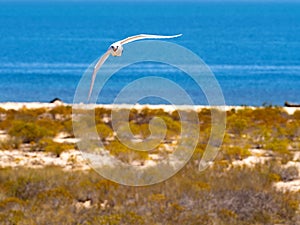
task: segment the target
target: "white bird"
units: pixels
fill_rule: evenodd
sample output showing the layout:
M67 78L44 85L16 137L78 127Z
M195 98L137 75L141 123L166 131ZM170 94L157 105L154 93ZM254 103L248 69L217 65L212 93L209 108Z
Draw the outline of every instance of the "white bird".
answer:
M134 41L145 39L164 39L175 38L180 36L183 34L174 35L170 36L156 35L143 34L139 34L139 35L132 36L116 42L110 45L110 46L106 52L98 61L94 67L93 71L92 78L89 91L88 100L88 102L91 96L92 92L92 91L97 73L100 68L107 59L111 53L112 56L121 56L123 52L123 45Z

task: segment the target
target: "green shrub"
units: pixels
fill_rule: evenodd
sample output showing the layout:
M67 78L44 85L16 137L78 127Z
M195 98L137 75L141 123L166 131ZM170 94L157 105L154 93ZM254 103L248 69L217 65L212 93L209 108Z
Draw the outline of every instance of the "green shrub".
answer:
M268 176L269 181L272 182L279 182L281 180L281 176L279 174L273 173L269 173Z
M0 121L0 129L3 130L8 130L10 127L15 118L14 119L14 115L16 111L12 110L10 110L5 113L5 117L3 119L5 120Z
M45 138L41 140L40 140L39 144L38 144L40 148L46 152L48 152L52 153L58 157L59 157L62 152L67 150L74 149L74 145L71 144L59 143L52 141L52 139L49 139Z
M117 140L110 142L105 148L111 152L109 153L115 156L121 160L125 162L129 162L130 163L134 160L143 160L148 159L148 152L144 151L139 151L131 149L126 146L118 140Z
M130 130L131 131L133 135L140 135L144 138L146 138L150 133L149 129L148 128L148 124L138 124L132 121L131 120L129 124Z
M6 113L6 110L4 108L0 107L0 113Z
M23 108L15 112L14 113L14 119L17 120L21 120L29 122L29 121L33 122L33 121L37 120L38 117L42 114L46 112L46 108L42 108L32 109Z
M247 157L251 155L251 154L248 149L235 146L236 147L225 147L223 151L224 157L230 160L240 160Z
M299 121L294 121L290 123L287 123L286 127L284 127L284 131L286 136L289 140L290 141L300 141L300 118Z
M293 115L293 118L296 120L300 121L300 110L296 110Z
M275 107L265 107L261 108L257 108L248 116L251 116L253 121L256 121L256 123L263 123L268 126L272 126L271 127L275 124L285 124L289 118L289 117L286 111L281 108Z
M64 130L64 126L60 123L56 121L48 119L40 119L35 122L36 124L37 125L48 130L49 134L49 136L54 136L59 132Z
M96 125L96 128L99 135L102 140L106 140L105 139L110 137L113 136L113 131L110 127L103 123L100 123Z
M228 127L229 129L232 133L240 136L249 125L249 123L246 118L241 117L235 114L234 114L228 118Z
M181 132L181 123L179 121L175 121L169 116L161 116L163 117L159 117L164 120L165 124L167 127L167 138L173 137L175 136L179 136Z
M95 108L95 117L97 118L101 118L105 115L110 115L111 113L111 109L99 107L97 108Z
M275 138L275 139L272 140L266 144L265 148L281 154L290 154L289 150L288 152L288 147L289 143L288 140L284 139L285 140L280 140Z
M56 115L61 115L64 117L62 118L70 117L72 113L72 107L70 106L57 106L55 107L48 112L53 115L54 118L55 116Z
M64 131L68 133L69 135L70 133L70 136L74 137L73 128L73 123L71 119L70 119L63 121L64 122L60 125L62 126L62 131Z
M21 139L23 143L38 142L41 138L45 137L49 137L53 136L53 132L47 129L32 122L16 121L15 120L12 124L11 128L9 129L8 134L11 136L16 137Z

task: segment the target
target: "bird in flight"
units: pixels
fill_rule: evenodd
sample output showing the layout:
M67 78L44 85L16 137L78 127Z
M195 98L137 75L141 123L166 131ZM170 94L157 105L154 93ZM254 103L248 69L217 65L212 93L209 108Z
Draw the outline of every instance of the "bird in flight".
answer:
M110 45L108 49L102 56L95 65L93 71L92 78L89 91L88 100L88 102L91 96L95 80L97 73L100 68L110 55L115 56L121 56L123 52L123 45L134 41L145 39L164 39L175 38L180 36L183 34L174 35L170 36L158 35L141 34L133 36L132 36L116 42Z

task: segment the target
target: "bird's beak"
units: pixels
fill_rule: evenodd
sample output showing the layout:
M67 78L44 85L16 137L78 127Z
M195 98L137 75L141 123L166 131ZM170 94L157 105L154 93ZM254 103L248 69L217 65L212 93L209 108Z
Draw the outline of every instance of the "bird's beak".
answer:
M117 51L118 47L118 46L115 47L113 46L110 47L114 50L112 51Z

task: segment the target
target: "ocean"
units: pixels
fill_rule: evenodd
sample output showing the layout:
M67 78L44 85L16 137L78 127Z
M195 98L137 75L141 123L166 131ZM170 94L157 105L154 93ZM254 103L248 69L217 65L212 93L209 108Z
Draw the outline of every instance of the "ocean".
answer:
M0 102L48 102L57 97L68 103L72 103L77 86L87 68L106 51L109 45L118 40L137 34L143 33L167 35L182 33L182 37L170 41L191 50L201 58L211 69L220 85L227 105L283 105L285 101L300 103L300 2L277 1L273 2L227 1L160 1L83 1L1 1L0 3ZM207 104L205 97L189 78L176 69L154 63L141 63L129 67L111 78L97 103L111 104L122 88L139 77L152 76L159 76L170 79L187 91L196 105ZM145 98L140 103L160 104L162 100L154 98Z

